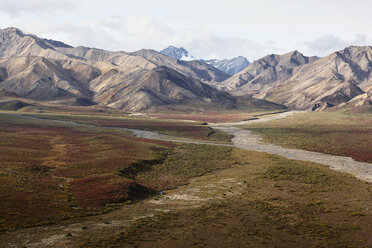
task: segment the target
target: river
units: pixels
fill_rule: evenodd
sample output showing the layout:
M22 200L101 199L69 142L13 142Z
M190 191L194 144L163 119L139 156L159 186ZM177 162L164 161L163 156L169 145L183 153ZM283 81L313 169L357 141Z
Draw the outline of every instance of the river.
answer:
M244 124L265 122L286 117L295 114L301 113L304 111L290 111L274 115L265 116L258 119L237 122L208 124L210 127L227 133L233 135L232 144L225 144L209 142L198 141L176 137L160 134L156 132L125 128L113 127L105 127L79 123L71 121L53 120L26 115L14 114L19 117L35 119L50 122L60 123L85 127L91 127L103 129L114 129L128 131L132 132L134 136L144 138L183 143L201 144L230 146L234 146L243 149L255 151L264 152L281 156L291 159L314 162L326 165L335 170L345 172L351 174L364 181L372 182L372 163L359 162L349 157L339 156L297 149L286 148L281 146L266 143L262 142L262 137L249 130L238 127Z

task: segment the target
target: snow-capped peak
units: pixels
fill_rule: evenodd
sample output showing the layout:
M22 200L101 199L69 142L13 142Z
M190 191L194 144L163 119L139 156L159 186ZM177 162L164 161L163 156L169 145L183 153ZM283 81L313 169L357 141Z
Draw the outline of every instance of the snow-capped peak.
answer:
M236 57L231 59L225 59L221 60L217 59L208 59L210 60L199 59L191 55L187 50L182 47L178 47L170 46L165 49L161 50L160 53L179 60L188 61L197 60L208 64L228 74L232 75L246 68L250 63L245 57L241 56Z
M182 47L178 48L179 47L170 46L165 49L161 50L160 53L171 57L180 60L189 61L193 60L197 60L197 58L196 58L190 54L189 53L187 50Z

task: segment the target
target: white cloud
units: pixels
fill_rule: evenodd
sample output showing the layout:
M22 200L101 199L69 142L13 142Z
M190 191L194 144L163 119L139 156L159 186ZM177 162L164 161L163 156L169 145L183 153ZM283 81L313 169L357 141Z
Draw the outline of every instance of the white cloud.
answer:
M247 39L230 36L221 36L211 32L208 28L193 27L184 35L177 36L174 41L174 45L179 46L183 46L191 52L194 56L207 59L214 58L229 58L241 55L247 57L251 60L259 58L269 53L281 51L276 44L272 42L258 43Z
M80 45L111 50L135 51L143 48L162 49L170 45L183 46L195 56L202 58L229 58L240 55L245 56L251 61L271 53L283 53L296 49L308 55L325 55L352 44L359 45L371 44L372 30L368 27L372 17L367 13L372 6L372 1L362 0L356 4L346 0L339 0L336 6L332 1L316 0L308 2L288 0L277 1L273 0L255 1L231 0L226 9L226 1L198 0L191 0L186 3L181 1L122 0L0 0L0 21L2 28L9 26L17 27L29 33L33 33L42 37L56 39L75 46ZM352 38L354 33L363 33L367 35L358 35ZM313 40L311 40L323 34L328 34ZM339 18L346 15L350 18ZM338 20L332 23L328 20Z
M75 46L80 45L105 49L112 50L134 51L145 48L160 50L170 45L181 46L188 50L192 54L197 57L205 59L216 58L229 58L240 55L245 56L250 60L259 58L270 53L278 53L283 52L275 42L269 41L265 43L260 43L238 37L217 35L206 27L189 25L179 29L175 29L170 27L164 23L152 18L142 16L120 17L116 16L102 19L95 22L80 23L64 22L66 23L50 22L41 22L37 20L24 24L22 29L27 32L36 34L42 37L56 39Z
M221 59L226 58L230 58L241 55L246 57L251 61L262 57L271 53L284 53L296 49L307 55L316 55L323 56L350 45L365 45L372 44L371 40L367 35L359 34L351 39L345 39L331 34L325 35L311 41L302 42L295 45L288 45L278 44L272 41L260 42L232 35L220 35L213 31L206 25L195 25L190 24L183 26L175 27L171 27L164 22L145 16L130 16L126 17L116 16L111 16L93 21L79 22L68 21L63 23L57 20L46 22L36 19L25 23L21 21L16 26L29 33L33 33L42 37L56 39L75 46L81 45L90 47L94 47L116 51L120 50L130 52L145 48L160 50L170 45L179 46L183 47L196 57L206 59L217 58Z
M70 10L74 8L74 5L71 0L47 0L49 1L41 0L29 0L25 1L11 0L0 0L0 11L11 16L17 16L24 13L48 13L57 11L62 10Z
M156 50L160 50L170 45L181 46L185 48L196 57L208 59L209 58L229 58L235 56L243 55L252 58L258 58L270 52L275 52L280 51L275 43L269 42L261 44L245 39L236 37L220 36L215 34L206 27L194 26L187 26L181 29L174 30L165 24L156 20L146 17L135 17L123 18L113 17L99 22L94 29L102 29L111 35L111 40L116 40L112 44L111 49L116 50L137 50L143 48L151 48Z
M372 32L369 26L372 18L369 12L372 7L372 0L360 0L356 2L345 0L339 0L335 5L333 1L316 0L312 1L277 0L253 1L234 0L228 1L199 0L179 1L163 0L159 1L147 0L62 0L0 0L0 19L1 27L13 26L44 37L60 40L73 45L82 45L112 50L132 51L144 48L159 50L169 45L183 46L196 56L203 58L228 58L239 55L245 56L252 60L270 53L282 53L296 49L308 55L325 55L351 44L362 45L372 44L371 40L367 36L372 37ZM362 33L366 35L358 35L352 38L354 33ZM349 18L339 18L345 15ZM328 20L338 20L333 22Z
M367 35L361 34L357 34L354 38L350 39L344 39L340 37L331 34L327 34L308 42L303 42L298 44L299 50L305 51L304 53L308 54L324 56L351 45L371 45L372 41Z

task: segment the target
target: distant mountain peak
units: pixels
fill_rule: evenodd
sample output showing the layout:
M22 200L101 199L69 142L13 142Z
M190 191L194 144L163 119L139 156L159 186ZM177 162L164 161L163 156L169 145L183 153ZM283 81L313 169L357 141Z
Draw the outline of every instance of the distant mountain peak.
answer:
M191 55L190 55L188 51L185 48L181 47L170 46L160 51L160 53L179 60L189 61L192 60L196 60L198 59Z
M0 30L0 35L3 36L13 36L17 35L20 36L24 36L24 34L20 29L13 27L7 27L9 28L1 29Z
M370 46L358 46L352 45L340 50L335 52L335 54L339 55L340 54L349 55L357 53L361 53L366 52L371 53L372 51L372 47Z
M294 50L288 53L295 55L299 55L297 54L304 55L302 53L297 50Z
M212 59L206 60L202 59L198 59L190 54L185 48L181 47L170 46L165 49L164 49L159 52L167 56L180 60L188 61L193 60L198 60L202 62L206 63L230 75L232 75L246 68L250 63L245 57L241 56L236 57L231 59L225 59L221 60L217 59Z
M0 29L1 30L5 32L18 32L22 33L23 32L19 29L14 27L6 27L8 28Z
M209 64L217 68L218 69L227 73L230 75L236 74L246 68L250 63L247 58L246 58L242 56L238 56L231 59L227 59L219 60L218 59L204 60L204 62Z
M72 46L70 46L62 42L53 40L51 39L45 39L37 37L36 35L25 33L19 29L14 27L9 27L4 29L0 29L0 42L4 42L5 41L9 43L4 46L8 47L8 45L12 44L12 47L13 46L23 42L19 40L25 39L24 43L25 41L29 45L23 44L23 47L26 47L32 45L30 44L35 44L43 48L47 47L51 49L55 47L72 48ZM0 54L2 48L0 46Z

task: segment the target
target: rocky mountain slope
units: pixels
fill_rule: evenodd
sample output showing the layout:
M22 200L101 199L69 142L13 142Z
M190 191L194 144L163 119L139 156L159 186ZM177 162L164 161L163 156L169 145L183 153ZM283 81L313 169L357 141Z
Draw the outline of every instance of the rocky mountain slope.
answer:
M187 50L182 47L178 48L179 47L170 46L160 51L160 53L161 53L172 58L183 61L194 61L199 60L197 61L203 62L212 66L218 69L219 70L224 72L229 75L232 75L244 69L249 65L249 61L244 57L240 56L230 59L222 59L224 60L212 59L208 60L198 59L190 54Z
M125 83L111 78L107 82L99 77L92 81L92 87L97 93L94 99L99 102L111 107L123 109L128 108L135 111L150 108L154 105L168 105L191 104L201 104L199 105L211 104L223 106L227 108L233 108L235 105L235 99L225 92L222 92L196 79L190 78L166 66L161 66L150 70L142 70L132 76L128 75L124 78Z
M132 111L137 111L162 106L183 104L196 107L205 106L221 108L236 108L240 106L261 107L257 105L282 107L284 105L290 108L320 110L331 108L358 112L371 110L372 68L372 47L351 46L322 58L307 57L296 51L281 55L269 55L255 61L246 68L232 76L204 62L196 60L188 61L179 60L162 54L153 50L144 49L136 52L113 52L87 47L73 47L58 41L49 40L26 34L15 28L0 29L0 100L18 100L26 99L66 105L102 105ZM266 101L273 102L280 105L271 104ZM264 99L259 101L254 98Z
M311 63L317 59L314 57L307 57L297 51L295 51L282 55L271 54L253 62L248 67L224 81L219 86L228 91L234 93L232 94L241 95L254 94L259 93L272 85L290 78L293 74L294 68L305 64Z
M346 103L342 103L336 106L334 110L339 110L356 113L363 113L369 112L367 113L372 113L372 87L371 89L366 92L366 93L358 95L353 98L347 102Z
M170 58L152 50L142 50L132 53L120 52L114 52L80 46L75 48L61 42L39 38L33 35L25 34L18 29L14 28L0 29L0 58L5 58L17 56L37 56L61 60L66 59L75 59L82 60L88 63L104 62L109 64L126 67L139 67L147 69L152 69L157 66L167 66L180 71L186 75L204 81L212 81L221 82L230 76L209 65L201 62L197 63L193 61L190 62L186 61L181 62L176 59Z
M22 56L20 57L13 57L0 60L0 89L7 92L11 92L20 97L43 101L60 100L64 99L77 104L92 104L90 99L93 94L86 83L89 79L94 77L95 70L91 69L90 74L86 68L80 77L78 71L71 73L70 69L74 66L67 60L58 60L34 56Z
M279 82L264 89L259 93L258 97L273 101L290 107L303 109L310 108L315 109L319 107L330 107L347 102L356 97L365 93L372 85L372 48L367 46L363 47L351 46L339 51L331 54L316 61L294 68L290 77L284 78Z
M229 76L210 65L199 61L181 61L169 57L152 50L142 50L133 53L119 52L112 52L99 49L83 47L73 47L57 41L42 39L36 36L26 34L15 28L0 29L0 91L15 97L60 104L75 105L92 105L96 104L134 111L146 109L157 105L180 104L187 104L191 103L230 108L235 107L233 98L227 93L219 91L202 82L221 82Z

